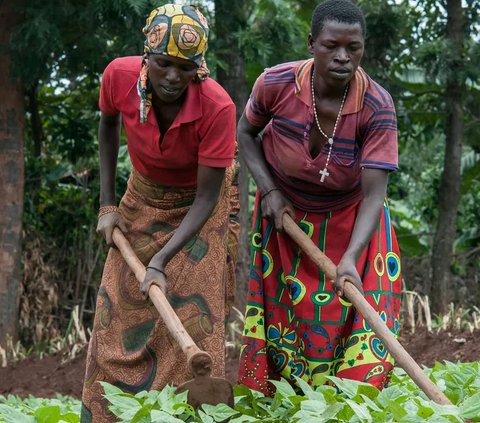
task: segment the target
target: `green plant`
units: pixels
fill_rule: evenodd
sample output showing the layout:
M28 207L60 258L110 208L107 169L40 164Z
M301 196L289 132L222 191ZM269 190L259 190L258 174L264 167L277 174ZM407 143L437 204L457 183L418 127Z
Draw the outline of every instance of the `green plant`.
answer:
M468 364L446 362L443 364L437 363L433 369L426 370L430 377L444 392L454 405L442 406L430 401L425 395L402 370L395 370L390 386L382 391L368 384L329 376L332 386L325 385L314 388L298 378L303 393L297 393L287 381L273 381L278 390L273 398L266 397L259 393L242 386L235 387L235 410L223 404L215 406L204 405L196 412L186 403L186 393L176 395L173 387L167 387L160 392L153 391L130 395L111 385L104 383L107 400L111 403L111 409L121 422L201 422L208 423L221 422L228 418L231 423L256 422L374 422L409 422L426 421L445 422L480 421L480 369L479 362Z
M454 405L439 405L429 400L425 395L401 369L394 370L390 385L382 391L368 384L329 376L331 386L326 385L313 388L298 378L303 393L296 392L286 380L274 381L278 391L272 399L242 386L235 386L235 409L223 404L202 406L197 411L186 403L187 393L176 394L174 387L168 386L160 391L143 391L135 395L131 395L108 383L103 383L106 398L118 422L141 423L173 423L192 422L213 423L227 421L234 423L245 423L250 422L274 423L368 422L463 422L467 420L480 423L480 362L468 363L456 363L446 362L424 370L435 384L440 387ZM52 400L30 398L23 401L14 396L0 397L0 422L18 423L29 422L49 423L66 422L79 422L80 402L66 397L58 397Z

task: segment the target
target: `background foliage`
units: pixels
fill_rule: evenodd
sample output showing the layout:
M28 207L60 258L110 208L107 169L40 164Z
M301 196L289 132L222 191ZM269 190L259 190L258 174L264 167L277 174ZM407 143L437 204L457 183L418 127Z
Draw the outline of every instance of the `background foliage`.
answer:
M22 77L27 104L25 213L24 218L24 276L21 303L21 334L24 341L39 343L65 328L72 309L80 304L80 319L88 326L91 322L96 292L100 279L106 248L95 233L99 188L96 130L98 120L97 99L101 72L109 61L118 56L142 53L142 29L148 11L162 3L143 0L89 0L80 3L73 0L27 0L23 11L24 19L13 35L11 42L15 74ZM431 255L433 234L438 216L438 188L444 162L446 114L445 85L451 66L451 50L444 36L446 25L445 1L410 1L360 0L368 21L366 49L363 65L369 74L391 92L397 106L401 171L391 174L390 195L394 222L398 232L406 273L407 287L422 290L422 281L429 277L429 269L424 260ZM466 17L464 63L458 77L465 81L465 128L461 175L461 199L458 216L453 269L457 289L451 299L467 304L480 304L478 272L480 243L480 212L478 206L480 195L480 88L479 0L470 0L465 3ZM236 44L229 47L245 59L247 81L249 88L264 67L278 63L307 57L306 40L309 28L309 17L316 3L311 0L249 0L241 3L247 25L235 33ZM214 77L217 69L228 69L228 64L222 61L215 23L223 17L216 15L212 1L196 1L211 21L212 33L208 61ZM117 192L122 194L129 172L129 163L124 145L120 159Z

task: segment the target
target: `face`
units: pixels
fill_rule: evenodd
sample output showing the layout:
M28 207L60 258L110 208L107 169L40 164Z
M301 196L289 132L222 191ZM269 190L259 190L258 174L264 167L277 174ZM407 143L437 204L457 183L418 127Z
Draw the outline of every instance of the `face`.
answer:
M317 78L321 78L328 86L345 86L353 76L360 63L364 50L364 39L360 23L353 24L349 24L332 21L326 21L322 30L314 40L310 34L308 38L308 46L310 53L314 56L315 73Z
M196 75L198 67L195 62L185 59L158 54L149 54L149 79L153 89L153 95L161 101L167 103L172 103L176 101L182 96L188 85Z

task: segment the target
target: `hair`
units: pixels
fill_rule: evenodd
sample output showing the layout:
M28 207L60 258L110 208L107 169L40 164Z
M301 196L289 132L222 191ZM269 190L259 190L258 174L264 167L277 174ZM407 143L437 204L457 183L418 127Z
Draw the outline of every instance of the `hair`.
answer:
M366 35L366 24L364 15L361 9L349 0L327 0L317 5L312 15L311 26L311 35L314 40L322 31L327 21L331 21L349 24L360 24L364 38Z

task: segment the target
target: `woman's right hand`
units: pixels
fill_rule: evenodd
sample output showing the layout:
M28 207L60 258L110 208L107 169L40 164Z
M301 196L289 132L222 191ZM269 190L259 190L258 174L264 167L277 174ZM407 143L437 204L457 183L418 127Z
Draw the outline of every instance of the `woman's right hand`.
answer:
M110 212L99 217L96 232L103 237L108 245L112 247L115 247L112 236L114 228L117 227L125 234L127 233L127 229L124 221L122 215L118 212Z
M167 292L167 279L166 274L163 267L158 267L146 266L146 272L145 277L142 283L141 282L140 290L145 297L147 297L152 284L157 285L162 291L166 296Z
M286 212L292 219L296 218L294 209L292 205L288 199L287 200L280 190L274 189L269 192L263 196L261 200L262 216L274 224L275 228L278 232L283 232L283 216Z

